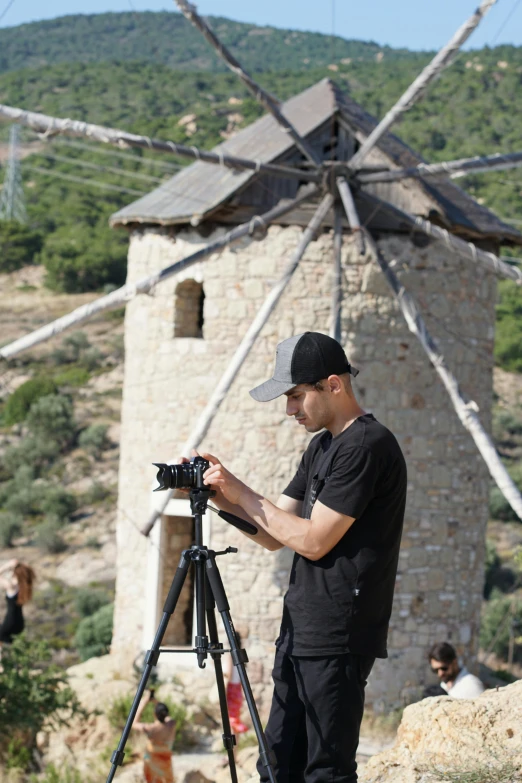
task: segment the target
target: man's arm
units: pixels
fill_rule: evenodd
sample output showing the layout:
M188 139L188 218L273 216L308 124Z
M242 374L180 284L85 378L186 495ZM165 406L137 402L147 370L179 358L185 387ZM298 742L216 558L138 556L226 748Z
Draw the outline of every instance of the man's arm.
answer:
M204 476L204 482L220 490L219 495L245 511L252 522L274 540L311 560L319 560L334 547L354 522L355 518L344 515L331 509L320 502L316 500L310 521L301 517L300 503L290 498L283 500L282 507L275 505L251 489L232 474L211 455L204 455L212 464Z
M246 537L270 551L277 551L285 545L267 532L255 519L251 517L243 506L229 502L222 492L218 491L216 495L212 500L221 510L234 514L240 518L249 522L257 528L258 532L256 535L251 535L243 531L241 531ZM282 494L275 505L282 510L298 515L301 509L301 502Z

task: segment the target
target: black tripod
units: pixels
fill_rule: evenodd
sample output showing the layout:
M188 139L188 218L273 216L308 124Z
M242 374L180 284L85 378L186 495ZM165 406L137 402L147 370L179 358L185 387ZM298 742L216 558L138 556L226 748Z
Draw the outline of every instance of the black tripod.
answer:
M179 651L161 649L161 644L171 616L175 609L191 563L195 566L196 623L195 645L193 651L197 656L198 667L205 668L205 660L209 654L214 662L223 729L223 743L228 755L232 783L237 783L237 774L233 750L236 740L231 730L226 699L221 657L227 651L219 641L215 613L216 606L221 616L228 640L233 664L236 666L259 745L261 761L266 768L271 783L277 783L272 764L272 755L269 751L245 668L248 658L245 650L239 648L224 587L216 562L215 557L237 551L233 546L219 553L209 549L202 543L202 518L207 508L208 501L215 493L209 489L198 486L190 490L190 503L195 526L195 543L188 549L183 551L163 609L163 614L151 648L145 656L144 667L137 691L117 748L113 753L107 783L113 780L117 767L123 763L125 746L148 680L162 653ZM258 531L246 521L220 511L220 515L236 526L249 532ZM208 622L208 637L205 629Z

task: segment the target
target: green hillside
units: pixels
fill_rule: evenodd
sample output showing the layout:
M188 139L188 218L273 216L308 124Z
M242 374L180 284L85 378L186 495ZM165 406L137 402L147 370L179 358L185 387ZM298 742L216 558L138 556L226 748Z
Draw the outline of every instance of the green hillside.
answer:
M176 171L166 165L186 165L186 161L147 153L126 151L129 158L120 158L113 148L97 145L73 146L61 137L44 142L25 129L21 135L26 145L22 167L31 231L27 247L41 246L39 260L47 266L50 284L68 291L100 288L121 283L125 276L126 232L108 230L108 215L153 188ZM173 71L171 67L157 62L65 63L0 74L0 102L63 117L76 118L208 148L261 115L262 110L233 74L226 72ZM393 129L427 160L434 161L474 155L514 151L521 148L520 122L522 111L522 48L505 46L461 54L421 100ZM307 70L276 70L259 75L264 86L283 100L328 75L371 113L379 118L410 83L429 58L428 54L400 59L338 62L335 72L326 66ZM467 177L457 181L482 203L522 228L522 171L514 170ZM522 370L522 330L510 316L512 305L501 316L507 323L505 365ZM19 246L20 237L7 236L0 248ZM8 125L0 125L0 144L7 141ZM87 22L101 17L73 17Z
M0 30L0 72L28 67L35 68L65 62L93 63L110 60L151 62L165 64L172 68L197 71L225 69L201 35L181 14L173 12L125 12L94 15L71 15ZM416 58L415 53L380 46L374 42L352 41L316 33L292 31L235 22L221 17L209 17L209 21L224 43L237 53L245 67L255 71L266 70L268 63L271 70L307 70L343 59L370 61L380 52L387 62L399 58Z

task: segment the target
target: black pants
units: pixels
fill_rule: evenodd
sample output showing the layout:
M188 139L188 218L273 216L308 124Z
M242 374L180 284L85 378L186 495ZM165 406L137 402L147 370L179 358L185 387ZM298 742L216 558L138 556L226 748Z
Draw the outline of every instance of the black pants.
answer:
M364 707L364 689L375 658L351 654L314 658L293 657L277 651L273 673L274 693L266 734L268 745L275 757L274 772L278 783L356 783L357 777L355 759ZM269 779L264 765L259 761L257 769L262 783L268 783Z

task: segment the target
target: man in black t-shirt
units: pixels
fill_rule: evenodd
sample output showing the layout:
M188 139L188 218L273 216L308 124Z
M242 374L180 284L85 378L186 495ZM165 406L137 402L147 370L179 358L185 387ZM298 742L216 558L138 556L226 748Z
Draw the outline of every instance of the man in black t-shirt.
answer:
M350 365L340 344L321 333L306 332L278 344L274 377L249 392L255 400L264 402L286 394L286 412L314 434L302 458L297 472L275 505L237 479L213 455L204 455L212 464L203 477L217 491L216 504L254 523L259 533L251 538L271 551L286 546L295 552L273 667L274 697L266 731L267 741L275 757L274 769L278 783L357 783L355 758L364 706L364 687L376 657L387 658L386 641L392 606L406 496L406 463L395 437L356 401L350 381L359 372ZM262 763L257 765L261 781L269 781Z

